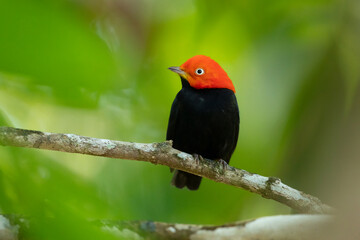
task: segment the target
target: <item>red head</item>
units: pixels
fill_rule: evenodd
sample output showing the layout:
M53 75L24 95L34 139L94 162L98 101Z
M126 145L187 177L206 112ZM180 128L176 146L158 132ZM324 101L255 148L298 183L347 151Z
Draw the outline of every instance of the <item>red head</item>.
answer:
M209 57L202 55L196 55L188 60L183 64L179 67L170 67L169 69L177 73L189 82L190 86L196 89L213 88L226 88L231 90L234 92L236 91L232 82L225 71L221 67L219 64Z

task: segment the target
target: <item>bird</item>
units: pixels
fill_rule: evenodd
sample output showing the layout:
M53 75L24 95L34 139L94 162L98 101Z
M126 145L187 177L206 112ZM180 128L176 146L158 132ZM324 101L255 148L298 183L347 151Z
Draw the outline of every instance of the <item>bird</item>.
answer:
M220 160L228 164L237 144L239 132L240 120L238 105L235 93L235 88L231 80L221 66L215 61L208 56L200 55L196 55L188 60L179 67L169 67L168 69L176 73L180 76L182 87L176 96L172 104L167 129L166 140L172 140L175 149L191 154L197 159L200 157L212 160ZM190 190L197 190L200 185L202 177L179 170L175 170L171 183L178 188L184 188L185 186Z

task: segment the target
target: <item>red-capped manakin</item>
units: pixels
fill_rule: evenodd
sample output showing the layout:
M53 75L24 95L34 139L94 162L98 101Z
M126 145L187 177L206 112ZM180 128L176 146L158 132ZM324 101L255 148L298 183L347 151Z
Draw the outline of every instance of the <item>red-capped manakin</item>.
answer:
M223 160L228 164L235 149L238 138L240 120L238 106L234 86L227 74L218 63L209 57L201 55L198 55L191 58L179 67L171 67L168 69L180 75L182 84L182 88L178 93L172 105L169 120L166 140L173 140L173 147L178 150L197 155L213 160ZM185 186L191 190L198 190L202 177L185 172L176 169L171 183L178 188L182 188Z

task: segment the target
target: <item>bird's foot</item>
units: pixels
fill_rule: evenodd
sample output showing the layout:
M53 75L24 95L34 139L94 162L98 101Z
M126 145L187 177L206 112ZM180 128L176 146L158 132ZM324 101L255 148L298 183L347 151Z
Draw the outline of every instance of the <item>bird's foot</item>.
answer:
M229 166L227 162L222 159L217 159L217 161L219 164L219 165L223 170L224 171L228 170L228 169Z
M192 155L195 160L196 164L200 164L200 162L204 160L202 156L198 154L194 153L196 154L192 154Z

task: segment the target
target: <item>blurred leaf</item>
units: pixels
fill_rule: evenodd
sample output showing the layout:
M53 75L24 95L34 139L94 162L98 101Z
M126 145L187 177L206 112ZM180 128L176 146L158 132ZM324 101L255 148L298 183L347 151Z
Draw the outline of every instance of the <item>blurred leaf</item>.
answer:
M6 117L4 113L0 110L0 126L12 126L9 121Z
M65 1L28 1L24 0L16 1L1 0L0 17L0 70L23 75L30 78L34 84L51 86L59 100L70 105L79 106L96 101L98 99L87 99L83 89L100 92L109 89L112 85L115 78L115 67L113 59L104 43L95 33L85 15L86 14Z
M31 217L39 225L34 225L27 234L34 235L34 239L80 239L84 238L89 239L108 239L108 235L101 232L102 231L89 223L89 220L96 216L101 219L107 210L106 205L98 197L94 188L88 183L71 173L62 166L50 159L45 157L33 150L16 148L2 148L0 150L3 157L0 166L0 182L2 190L0 194L0 205L3 213L20 214Z

